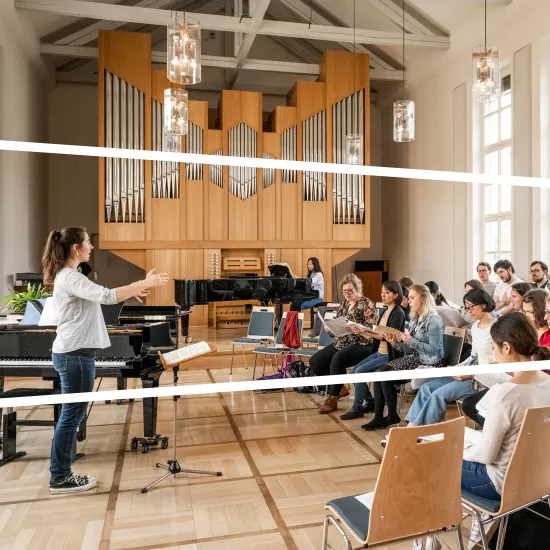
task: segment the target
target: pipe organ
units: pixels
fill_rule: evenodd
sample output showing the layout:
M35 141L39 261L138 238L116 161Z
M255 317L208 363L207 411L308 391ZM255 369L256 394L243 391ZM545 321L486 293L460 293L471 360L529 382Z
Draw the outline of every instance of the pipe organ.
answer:
M143 268L167 271L176 279L196 279L222 276L229 257L236 266L253 260L257 272L264 273L272 262L287 262L296 276L304 276L308 257L317 256L326 274L327 299L331 299L331 267L370 244L369 178L317 172L187 163L173 163L103 158L99 160L99 216L100 246ZM119 31L100 31L98 68L99 84L99 146L205 153L209 155L340 163L345 163L345 138L348 133L363 133L365 164L370 163L370 137L369 56L345 51L327 51L320 61L320 77L317 82L299 80L287 95L286 105L277 107L268 119L262 111L262 93L230 90L222 90L217 113L209 113L207 101L188 101L188 135L173 140L163 132L164 90L170 87L165 71L152 71L151 35ZM173 286L154 290L148 304L173 304ZM195 310L192 322L201 324L208 317L203 306Z
M115 75L105 72L105 95L104 102L105 108L104 133L103 140L106 147L129 149L144 149L144 139L143 135L144 127L144 94ZM106 222L144 222L144 176L143 161L139 160L121 159L106 159L105 166L105 178L106 184L104 205Z

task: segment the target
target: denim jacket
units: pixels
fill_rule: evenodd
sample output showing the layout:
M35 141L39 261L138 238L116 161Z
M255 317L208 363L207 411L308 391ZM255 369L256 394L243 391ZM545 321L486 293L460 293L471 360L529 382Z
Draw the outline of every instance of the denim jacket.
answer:
M430 315L418 324L418 317L410 319L409 334L414 331L414 335L408 344L402 342L398 342L392 346L406 355L411 354L416 351L419 354L421 365L432 365L442 360L444 356L443 345L444 324L438 315Z

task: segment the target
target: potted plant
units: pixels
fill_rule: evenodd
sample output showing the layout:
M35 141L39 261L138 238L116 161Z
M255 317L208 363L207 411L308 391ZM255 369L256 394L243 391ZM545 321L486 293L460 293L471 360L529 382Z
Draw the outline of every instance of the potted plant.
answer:
M14 290L2 299L2 301L10 314L17 314L25 312L27 301L41 299L51 296L51 293L46 290L41 284L36 285L29 284L26 291L19 292Z

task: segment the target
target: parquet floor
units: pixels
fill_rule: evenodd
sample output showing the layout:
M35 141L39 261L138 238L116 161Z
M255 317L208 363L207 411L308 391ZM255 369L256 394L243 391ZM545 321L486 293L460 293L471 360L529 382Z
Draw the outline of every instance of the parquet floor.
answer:
M86 455L74 465L75 472L95 474L99 484L93 491L69 496L49 496L48 489L51 428L21 427L18 436L18 446L28 456L0 468L0 550L121 550L125 549L218 550L318 550L321 545L321 525L324 518L324 503L333 498L373 490L383 450L379 444L385 432L366 433L359 427L365 420L342 422L338 417L352 404L349 398L343 401L335 414L323 416L317 412L316 397L287 391L283 393L259 393L209 394L183 398L178 401L177 457L183 468L222 471L222 477L181 474L143 494L139 490L164 473L154 465L171 459L172 450L153 449L147 454L130 451L130 438L141 433L141 402L114 404L95 403L89 413L87 438L78 448ZM182 373L181 383L191 384L229 380L229 368ZM159 404L158 433L172 437L172 400L164 397ZM17 411L20 418L51 418L51 408L30 408ZM251 379L251 370L238 367L233 374L233 380ZM334 550L343 549L342 538L333 530L330 542ZM413 544L408 542L386 546L382 550L409 550ZM114 389L114 381L102 380L101 389ZM212 339L212 334L194 332L195 339ZM24 385L25 381L7 381L7 388ZM451 548L457 548L452 534L448 539ZM218 345L223 344L223 333L217 332ZM172 383L169 374L163 384Z

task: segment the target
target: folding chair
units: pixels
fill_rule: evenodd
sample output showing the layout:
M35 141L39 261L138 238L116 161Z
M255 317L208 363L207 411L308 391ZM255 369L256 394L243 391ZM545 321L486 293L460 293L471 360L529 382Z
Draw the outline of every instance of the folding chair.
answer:
M235 345L241 345L245 366L248 367L246 359L245 350L246 346L256 346L267 340L270 341L275 341L274 330L274 320L275 318L274 307L264 307L254 306L252 312L247 332L246 338L237 338L232 340L232 353L230 369L230 376L232 372L234 358Z
M462 506L467 510L472 513L479 523L481 535L481 542L484 550L489 550L489 541L484 526L496 520L500 521L500 526L496 550L502 550L504 543L509 515L537 503L545 501L550 505L550 468L548 468L548 458L550 454L550 407L530 408L525 413L518 438L506 472L500 501L494 501L479 497L462 489ZM489 519L482 520L481 513L489 515Z
M304 337L301 343L309 345L320 346L320 341L321 335L324 331L321 327L321 331L318 336L312 337ZM336 318L337 314L337 309L335 310L326 310L323 316L323 319L327 320ZM333 342L328 342L331 343ZM324 344L327 345L329 344Z
M300 356L310 357L315 354L318 350L331 344L336 340L332 337L324 330L322 330L319 336L318 347L314 348L303 348L294 350L295 355Z
M295 353L294 349L285 347L282 338L287 315L288 312L283 312L277 333L274 345L272 346L261 346L257 347L253 350L254 356L253 381L255 378L255 373L258 355L264 355L264 375L265 373L265 355L273 356L284 355L290 353ZM298 329L300 336L303 329L303 324L304 314L300 312L298 315ZM272 357L271 359L272 369L274 370Z
M328 512L324 522L322 550L327 550L329 525L335 526L345 540L347 550L353 550L348 531L365 549L399 540L416 538L456 529L459 549L464 550L461 531L462 513L460 503L461 472L465 422L463 418L457 418L440 424L410 428L394 428L390 430L387 444L374 492L369 494L345 497L332 500L324 507ZM443 434L443 439L435 441L424 441L417 438Z

